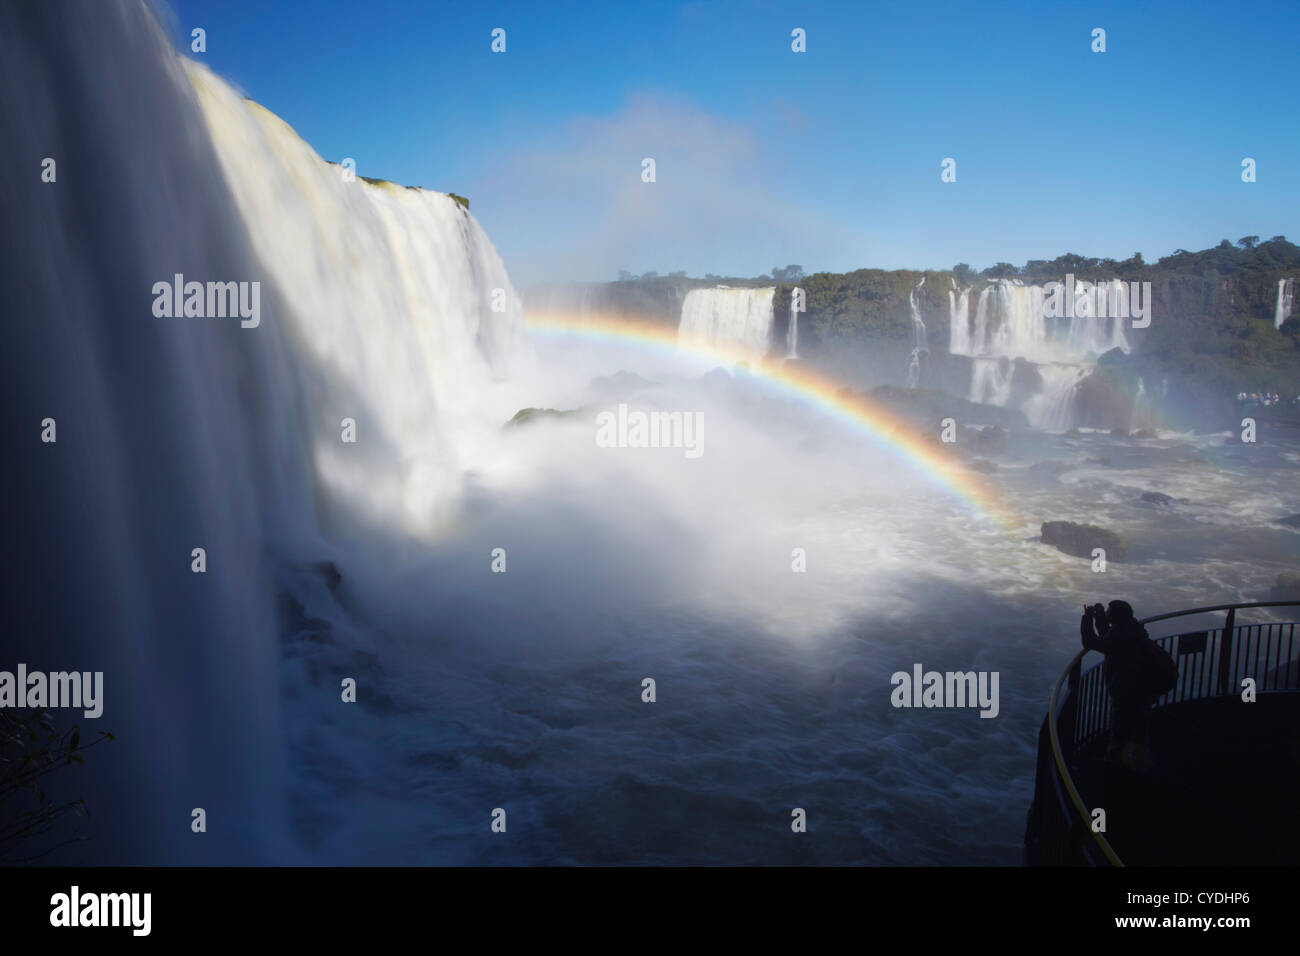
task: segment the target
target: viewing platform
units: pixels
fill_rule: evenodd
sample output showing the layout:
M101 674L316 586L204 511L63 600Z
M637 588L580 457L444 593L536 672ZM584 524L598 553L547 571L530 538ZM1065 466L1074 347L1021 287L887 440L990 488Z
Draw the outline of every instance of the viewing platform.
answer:
M1149 727L1153 768L1145 775L1106 762L1110 704L1101 661L1083 672L1081 649L1057 681L1039 735L1035 789L1025 835L1025 864L1034 866L1217 865L1300 864L1300 700L1300 640L1296 640L1294 621L1243 622L1243 618L1300 617L1300 601L1223 605L1183 610L1143 619L1154 640L1175 658L1179 673L1177 685L1152 705ZM1197 622L1198 628L1157 637L1153 623L1176 621L1179 628ZM1105 832L1093 832L1093 810L1105 810ZM1244 702L1244 679L1254 679L1256 700Z

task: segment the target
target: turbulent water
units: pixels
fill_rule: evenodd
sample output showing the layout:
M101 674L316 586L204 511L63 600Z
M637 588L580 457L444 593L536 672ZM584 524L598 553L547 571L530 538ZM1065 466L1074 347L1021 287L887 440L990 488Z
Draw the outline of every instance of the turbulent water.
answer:
M14 441L5 487L14 508L3 554L13 653L33 667L105 671L104 727L118 736L65 785L92 803L91 841L62 849L45 862L634 863L1016 863L1032 784L1034 743L1052 681L1077 647L1076 606L1123 595L1143 612L1265 596L1275 576L1300 560L1300 535L1275 520L1296 510L1297 442L1280 431L1251 446L1167 432L1145 443L1099 434L1015 433L987 480L1014 516L1001 526L887 443L745 373L633 348L526 339L507 272L474 219L446 195L346 181L279 120L173 52L142 3L89 4L72 23L38 5L0 7L3 124L22 146L4 184L12 213L0 228L11 308L2 413ZM1033 294L1001 288L981 294L966 346L998 395L998 363L1027 348L1045 366L1115 340L1113 333L1037 331L1001 299ZM692 291L682 315L682 335L759 357L771 347L772 289ZM1000 714L891 708L889 675L918 663L933 669L1000 672ZM703 415L703 456L671 448L602 448L592 439L595 410L614 404ZM154 283L186 280L262 282L261 322L153 315ZM1102 575L1034 540L1041 520L1087 520L1122 532L1132 555ZM507 430L500 426L523 405L579 412ZM58 182L39 181L41 157L58 158ZM807 809L808 833L790 833L791 808ZM43 418L58 420L57 443L38 442ZM192 808L208 811L208 833L190 832ZM491 832L493 809L508 811L507 833ZM207 572L191 572L193 548L206 548ZM340 701L345 678L357 680L357 703ZM1165 507L1142 501L1148 489L1173 496ZM657 681L656 703L642 702L644 678Z
M9 326L5 415L16 436L52 417L58 440L15 457L9 493L27 505L7 532L5 577L15 602L14 645L36 667L104 670L108 699L102 724L120 739L104 756L96 807L112 822L90 847L116 861L291 859L295 851L286 831L278 568L332 556L319 530L345 537L378 528L393 536L419 535L445 522L473 475L475 434L496 435L502 417L488 394L519 340L521 312L502 264L473 219L448 196L347 183L280 122L206 72L176 56L147 4L89 4L74 18L40 5L8 5L1 14L4 126L20 159L6 167L11 205L3 232L11 314L31 317ZM246 329L238 318L157 317L153 288L179 275L196 282L260 283L261 320ZM188 830L193 807L208 810L215 835L196 841ZM190 572L194 548L206 550L206 573ZM355 423L357 443L343 444L344 418ZM53 183L40 180L45 157L55 160Z
M771 346L773 323L773 301L775 288L719 288L692 290L687 294L683 303L678 333L679 342L685 345L695 345L760 360Z
M1075 389L1093 367L1098 356L1114 348L1129 351L1124 324L1127 320L1111 316L1073 315L1056 318L1047 317L1047 291L1041 286L1003 279L981 289L973 322L970 313L970 289L950 291L950 354L968 356L973 359L969 398L974 401L1021 408L1035 427L1052 431L1066 431L1073 425L1072 404ZM1032 389L1013 389L1014 360L1023 360L1031 365L1038 381ZM1100 285L1109 303L1128 302L1129 287L1119 279Z

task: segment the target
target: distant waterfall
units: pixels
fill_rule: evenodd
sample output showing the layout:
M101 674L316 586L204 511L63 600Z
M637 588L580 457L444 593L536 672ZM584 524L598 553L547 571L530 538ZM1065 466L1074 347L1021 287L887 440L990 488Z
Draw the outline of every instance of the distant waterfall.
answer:
M1135 428L1153 428L1156 424L1156 413L1155 404L1152 398L1147 392L1144 379L1139 376L1137 391L1134 399L1131 426Z
M1042 383L1039 389L1024 401L1021 408L1032 425L1045 431L1066 432L1073 424L1073 400L1075 391L1092 370L1092 366L1052 363L1040 366L1037 370Z
M1275 327L1280 329L1292 314L1294 293L1294 278L1284 278L1279 280L1277 301L1275 311Z
M923 275L921 280L909 294L909 309L913 330L913 344L907 374L907 383L909 388L917 388L921 377L921 363L923 356L928 356L929 351L927 330L923 319L919 296L919 292L926 282Z
M799 297L803 295L803 290L799 288L794 288L791 295L790 320L787 335L787 359L798 359L797 349L798 345L798 310L795 305Z
M1015 403L1035 427L1051 430L1067 430L1072 425L1072 406L1074 391L1095 365L1096 357L1114 348L1127 352L1130 348L1125 332L1125 320L1111 313L1129 309L1129 284L1115 279L1097 284L1092 303L1105 303L1105 315L1095 315L1101 308L1070 309L1075 314L1049 318L1048 295L1044 287L1000 278L980 290L975 315L972 321L969 305L970 289L950 291L950 354L970 356L973 360L969 398L974 401L1005 406ZM1028 364L1027 372L1037 376L1025 386L1013 388L1017 360Z
M678 345L703 347L734 354L739 358L754 361L762 359L771 348L775 287L751 288L720 287L692 290L687 294L683 303L678 332Z
M971 333L969 317L969 288L958 290L954 280L953 287L949 292L950 312L950 337L949 350L950 354L963 355L971 355Z
M1012 360L1004 357L977 357L973 359L972 378L969 398L973 401L1001 406L1006 406L1010 401L1014 364Z

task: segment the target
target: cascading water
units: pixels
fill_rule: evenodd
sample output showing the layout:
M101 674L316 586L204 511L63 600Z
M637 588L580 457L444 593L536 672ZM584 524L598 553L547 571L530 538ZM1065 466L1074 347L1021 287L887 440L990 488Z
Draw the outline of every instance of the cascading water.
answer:
M1284 278L1279 280L1277 301L1275 309L1275 327L1280 329L1283 324L1290 318L1293 308L1295 278Z
M479 446L494 435L504 410L485 406L483 393L493 380L507 376L522 352L523 311L500 259L476 221L445 193L345 180L342 168L325 163L280 118L240 96L203 67L185 61L226 179L246 225L253 250L284 297L283 324L305 369L306 391L329 399L315 404L312 455L323 490L348 503L362 520L427 535L448 518ZM339 421L353 417L364 439L351 446L339 442ZM493 294L499 296L502 311L493 312Z
M775 287L751 288L717 288L691 290L684 298L678 332L678 342L683 346L699 346L736 354L740 358L752 361L762 359L771 347Z
M928 336L921 309L919 293L925 282L925 276L909 294L909 310L913 331L913 344L907 372L907 384L909 388L917 388L920 382L922 357L929 355Z
M109 730L118 740L86 758L91 812L113 823L46 862L76 861L84 851L118 863L292 862L284 772L277 568L321 556L318 518L345 514L400 535L435 528L447 495L454 494L482 417L474 404L509 365L521 315L504 269L472 217L447 196L350 182L314 154L282 122L175 54L147 4L126 0L82 5L72 18L58 5L0 4L0 119L11 144L31 144L21 164L6 164L0 251L14 281L8 290L9 324L1 395L7 435L39 436L45 418L58 425L54 443L19 437L5 468L7 500L24 502L7 523L0 578L7 589L7 651L34 669L103 671L104 715L82 731ZM178 275L199 283L260 282L261 321L155 314L153 287ZM211 833L197 836L190 828L192 809L204 808ZM357 444L339 441L343 418L356 420ZM41 181L42 156L57 162L55 181ZM494 290L506 312L492 312ZM207 567L195 574L199 547Z
M1048 316L1049 294L1043 286L1025 285L1017 280L1000 279L981 289L973 323L969 314L969 290L950 292L950 353L973 358L970 400L1006 406L1015 402L1035 427L1056 431L1071 428L1074 391L1091 371L1098 356L1114 348L1129 351L1123 318L1113 315L1120 303L1128 309L1130 287L1119 279L1099 284L1089 301L1069 315ZM1037 381L1032 389L1014 388L1017 361L1028 364ZM1087 305L1103 301L1107 304L1106 315L1093 314L1102 310Z
M978 357L973 359L972 377L970 399L977 402L1002 406L1006 406L1010 400L1014 369L1014 364L1010 359L993 357Z
M1021 407L1030 423L1035 427L1046 431L1061 432L1069 430L1073 423L1073 403L1075 391L1092 370L1091 366L1077 364L1049 363L1036 368L1042 385L1022 403Z
M954 279L949 295L950 309L950 334L949 353L957 355L971 355L971 333L969 317L969 288L959 290Z
M1133 405L1133 411L1131 425L1135 428L1154 428L1157 423L1155 402L1152 396L1147 393L1144 379L1139 377ZM1167 380L1160 396L1164 398L1163 393L1167 388Z
M797 299L803 295L803 289L794 288L791 295L790 320L787 335L787 359L798 359L798 310L796 306Z

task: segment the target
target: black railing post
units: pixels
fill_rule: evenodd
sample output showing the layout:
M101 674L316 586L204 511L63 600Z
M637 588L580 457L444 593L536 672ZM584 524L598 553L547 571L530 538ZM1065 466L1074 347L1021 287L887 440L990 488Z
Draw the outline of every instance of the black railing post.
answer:
M1235 634L1235 607L1230 607L1228 611L1221 634L1219 652L1219 694L1225 696L1234 692L1235 688L1231 684L1232 671L1231 658Z

